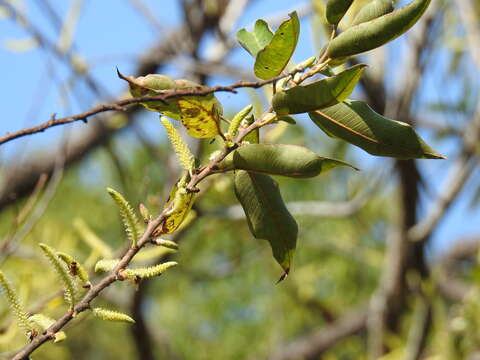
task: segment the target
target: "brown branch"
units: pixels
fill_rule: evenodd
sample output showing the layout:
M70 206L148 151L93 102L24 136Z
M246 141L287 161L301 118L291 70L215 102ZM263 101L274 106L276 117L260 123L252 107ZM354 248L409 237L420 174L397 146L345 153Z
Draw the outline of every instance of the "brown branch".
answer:
M199 88L177 89L158 91L159 95L148 95L120 100L113 103L100 105L81 113L74 115L57 119L53 115L50 120L37 126L17 131L12 133L8 133L0 138L0 145L21 137L42 132L52 127L63 125L79 121L87 122L88 118L103 112L112 111L127 111L126 106L146 102L151 102L156 101L165 102L170 99L185 96L205 96L217 92L226 92L237 93L237 89L242 88L259 88L277 81L284 78L295 74L304 70L302 67L298 67L291 71L280 75L268 80L258 81L240 81L231 85L225 86L216 86L208 88Z
M367 309L360 309L346 315L330 325L323 327L308 335L295 340L285 346L278 349L273 354L268 357L268 360L292 360L299 359L310 360L317 359L326 351L335 345L341 340L365 330L367 317Z

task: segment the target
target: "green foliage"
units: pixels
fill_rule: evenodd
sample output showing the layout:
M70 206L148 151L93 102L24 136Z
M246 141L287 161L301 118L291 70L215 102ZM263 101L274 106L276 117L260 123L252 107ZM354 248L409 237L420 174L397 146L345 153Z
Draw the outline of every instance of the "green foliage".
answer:
M252 172L293 177L296 178L302 178L318 176L320 173L325 172L338 166L352 166L343 162L337 160L321 157L306 148L298 146L277 144L273 145L257 144L249 144L240 147L218 165L219 169L223 171L232 170L246 170Z
M6 277L4 273L0 270L0 287L4 296L8 303L14 315L19 326L23 328L27 337L32 328L32 324L28 317L27 313L22 306L19 298L15 290L8 279Z
M332 58L337 58L355 55L374 49L387 43L397 38L410 29L420 18L429 6L431 0L413 0L411 3L393 12L363 23L350 27L331 41L328 48L328 56Z
M273 37L273 34L265 20L260 19L255 22L254 28L252 32L248 32L246 29L242 29L237 32L236 36L241 46L255 58L259 52L267 46L271 41Z
M261 50L257 53L254 68L255 75L259 78L264 80L273 78L281 73L288 63L296 47L298 41L300 29L299 21L297 13L294 12L289 15L290 19L283 22L274 34L270 42Z
M393 0L373 0L362 7L355 17L351 24L351 26L357 25L377 18L392 12L394 9Z
M328 0L326 6L326 18L329 23L336 26L341 20L351 5L354 0Z
M76 299L76 287L73 278L69 273L67 268L62 260L58 256L56 251L51 247L45 244L41 243L39 245L40 247L52 266L55 272L58 276L62 282L64 287L64 297L67 304L71 309L75 305Z
M371 154L379 156L387 156L404 159L415 158L444 159L444 157L436 152L427 145L413 129L410 125L405 123L388 119L376 113L366 104L360 101L345 100L347 101L328 108L316 111L309 114L314 123L322 129L327 135L340 138L363 149Z
M170 193L169 198L164 208L168 210L164 221L155 234L158 235L169 234L173 232L182 224L189 212L193 204L195 194L186 190L183 183L185 179L180 179L173 187Z
M107 188L107 191L111 196L114 200L119 210L125 230L128 238L131 243L132 248L135 248L139 239L141 235L141 231L139 227L139 222L138 218L133 209L126 199L118 192L111 188Z
M193 169L195 160L193 155L187 145L183 140L180 135L175 128L166 117L160 117L160 120L165 128L166 132L174 150L177 155L179 161L184 170L188 171Z
M115 322L135 323L135 321L129 316L123 313L122 313L115 311L97 307L92 310L93 315L103 320Z
M303 113L331 106L346 99L351 93L359 80L366 66L365 64L359 64L345 70L334 76L303 86L296 86L284 91L277 92L272 99L272 105L276 113L280 115Z
M286 274L290 271L298 233L298 227L296 222L287 209L282 198L276 182L268 176L261 174L250 173L242 170L235 173L235 193L245 212L250 230L255 238L269 240L272 249L274 257L281 266Z

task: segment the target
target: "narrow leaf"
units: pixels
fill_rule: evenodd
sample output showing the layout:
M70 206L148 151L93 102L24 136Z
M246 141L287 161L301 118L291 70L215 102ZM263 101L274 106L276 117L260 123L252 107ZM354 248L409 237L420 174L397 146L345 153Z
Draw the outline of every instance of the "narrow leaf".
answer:
M295 220L288 211L284 203L276 182L268 176L261 174L250 173L245 171L238 171L235 175L234 183L235 187L235 193L245 212L250 230L255 238L269 240L273 253L274 257L281 266L286 274L289 272L295 250L298 231L298 227Z
M339 23L349 8L353 1L354 0L328 0L326 7L326 18L329 24L336 25Z
M135 321L129 316L123 313L102 308L94 308L92 312L95 317L99 317L103 320L115 322L135 323Z
M233 170L245 170L253 172L274 175L278 175L299 178L306 178L316 176L337 166L352 166L337 160L320 157L310 150L301 146L278 144L273 145L259 144L248 144L240 147L222 162L218 166L222 171Z
M254 57L256 57L259 51L269 44L273 37L273 33L270 29L267 23L264 20L260 19L256 21L253 32L249 32L245 29L239 30L236 35L238 41L242 47Z
M187 145L183 140L180 135L175 128L166 117L161 116L160 120L165 128L169 139L183 169L187 171L193 169L194 165L194 157Z
M139 221L133 209L126 199L118 192L111 188L107 188L107 191L114 200L118 207L122 220L126 233L128 238L131 243L132 248L136 247L141 234L139 227Z
M328 50L328 55L332 58L336 58L355 55L371 50L387 43L397 38L407 31L416 23L426 10L432 0L413 0L411 3L397 10L369 21L350 27L331 41Z
M303 86L296 86L284 91L277 92L272 99L272 105L276 113L280 115L302 113L319 109L331 106L346 99L350 95L361 76L366 66L365 64L359 64L345 70L334 76Z
M255 75L259 78L264 80L273 78L281 73L288 63L296 47L299 38L300 26L298 16L296 12L294 12L290 14L289 13L290 19L282 23L275 33L269 44L257 53L254 69Z
M327 135L337 137L361 148L373 155L393 157L403 159L420 158L443 159L445 158L427 145L409 124L393 120L388 119L375 112L365 103L359 101L347 100L341 103L328 108L309 113L310 117Z
M75 284L73 278L69 273L67 268L63 262L58 256L56 251L51 247L45 244L41 243L39 245L55 271L59 277L63 284L64 290L64 297L67 304L72 308L74 306L76 298L76 289Z

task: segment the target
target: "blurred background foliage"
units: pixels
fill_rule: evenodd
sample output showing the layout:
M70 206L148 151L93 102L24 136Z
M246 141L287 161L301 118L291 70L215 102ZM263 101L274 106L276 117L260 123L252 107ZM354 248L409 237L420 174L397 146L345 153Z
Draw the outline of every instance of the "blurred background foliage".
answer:
M264 141L305 145L321 155L344 159L362 170L338 169L314 179L288 179L277 177L283 196L298 221L300 232L292 273L282 284L274 285L280 273L267 242L253 240L233 194L231 174L214 176L205 181L191 217L180 233L172 237L181 245L176 254L149 248L138 262L148 263L172 257L180 265L158 279L144 281L138 286L125 282L111 286L94 304L127 312L137 320L136 326L103 322L84 312L65 329L68 339L61 344L45 344L34 355L34 359L367 359L372 353L372 337L379 334L369 323L377 296L389 294L382 304L394 314L384 321L381 356L373 357L385 359L477 359L480 355L479 269L477 260L480 187L476 149L468 148L468 175L420 246L428 271L421 270L406 234L413 225L401 221L411 213L419 224L452 186L443 186L456 172L456 161L465 155L465 131L478 116L479 73L470 37L479 43L472 26L480 28L480 9L476 1L465 0L459 8L454 1L433 0L431 11L412 33L386 48L361 57L370 65L368 80L355 92L380 112L415 125L449 160L408 162L410 174L421 173L410 186L401 171L403 165L391 160L371 157L346 144L329 139L299 116L297 125L278 124L262 134ZM103 117L102 140L79 152L79 160L46 172L54 179L39 186L39 199L30 207L32 186L12 200L2 191L0 219L0 267L14 283L27 307L58 318L64 313L59 281L36 246L40 241L72 254L91 269L101 253L84 238L95 235L115 252L125 247L126 240L115 205L104 189L108 186L121 191L135 207L142 201L152 212L161 209L178 174L172 153L154 113L141 112ZM14 50L24 57L35 50L57 58L68 58L57 79L47 79L59 88L54 101L47 96L40 114L86 110L92 103L105 101L124 84L113 78L113 67L121 63L133 73L146 64L142 57L117 60L112 47L112 58L98 68L81 56L81 46L75 47L75 28L85 6L101 15L103 5L90 1L66 1L57 9L53 1L0 1L4 22L22 29L34 43L13 41L5 31L0 36L8 45L1 56ZM234 50L233 55L210 59L208 53L217 43L231 49L230 33L260 17L278 17L265 1L231 1L237 12L223 30L221 21L227 1L131 1L130 13L119 12L117 21L128 25L130 16L141 17L162 44L171 34L161 23L173 10L178 28L187 27L176 54L158 60L154 52L151 69L212 84L252 75L246 55ZM24 143L28 151L10 146L3 151L1 172L5 188L12 192L23 168L55 158L55 153L68 155L59 138L72 141L73 135L91 136L81 125L45 133L39 142ZM305 58L325 43L324 1L277 2L280 19L296 7L302 15L302 44L309 43L299 54ZM13 322L5 302L0 300L0 350L6 358L26 342ZM52 37L52 26L37 19L40 7L50 5L64 29L52 48L41 43L19 14L38 26L39 33ZM223 96L225 112L230 116L251 101L259 109L267 107L268 90ZM199 156L206 160L217 144L191 142ZM157 46L151 37L141 38L138 54ZM405 265L392 286L388 277L397 262ZM2 133L17 128L16 119L3 118ZM87 91L89 76L108 91L99 96L94 86ZM65 98L89 94L90 100L74 105ZM396 252L392 237L404 235ZM352 12L368 1L355 0ZM406 198L419 190L411 206ZM110 2L112 18L118 2ZM95 118L87 125L96 131ZM30 210L20 222L24 209Z

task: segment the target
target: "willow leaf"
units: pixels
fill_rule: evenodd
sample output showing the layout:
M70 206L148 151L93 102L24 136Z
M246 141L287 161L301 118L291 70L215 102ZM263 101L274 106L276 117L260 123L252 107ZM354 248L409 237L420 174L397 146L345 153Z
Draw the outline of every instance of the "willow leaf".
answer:
M436 152L428 145L421 138L409 124L393 120L388 119L375 112L365 103L359 101L347 100L342 103L324 109L309 113L310 117L327 135L337 137L361 148L373 155L393 157L403 159L420 158L443 159L442 155Z
M321 157L310 150L301 146L278 144L273 145L261 144L248 144L240 147L236 150L222 162L218 166L222 171L231 170L246 170L251 172L300 178L314 177L335 167L340 166L352 166L337 160Z
M357 14L352 22L351 26L357 25L377 18L386 14L390 13L394 10L394 6L392 0L374 0L363 6Z
M269 241L275 259L281 265L286 275L289 271L292 263L298 232L298 227L295 220L289 212L284 203L276 182L267 175L252 173L245 171L238 171L235 175L234 186L236 196L244 210L247 218L247 222L251 232L255 238L262 239Z
M350 27L331 41L328 50L329 57L336 58L350 56L362 53L373 49L383 45L397 38L407 31L416 23L426 10L432 0L413 0L411 3L397 10L369 21Z
M257 53L254 69L255 75L259 78L264 80L273 78L281 73L288 63L296 47L299 38L300 26L298 16L296 12L294 12L290 14L289 13L290 19L282 23L273 36L269 44L265 46L262 50Z
M336 25L339 23L349 8L353 1L354 0L328 0L326 7L326 18L329 24Z
M337 74L337 75L303 86L296 86L284 91L277 92L272 99L272 106L276 113L280 115L302 113L319 109L331 106L346 99L350 95L361 76L366 66L365 64L358 64Z
M267 23L264 20L260 19L256 21L253 31L249 32L245 29L239 30L236 35L238 41L242 47L254 57L256 57L259 51L269 44L273 37L273 33L270 29Z

